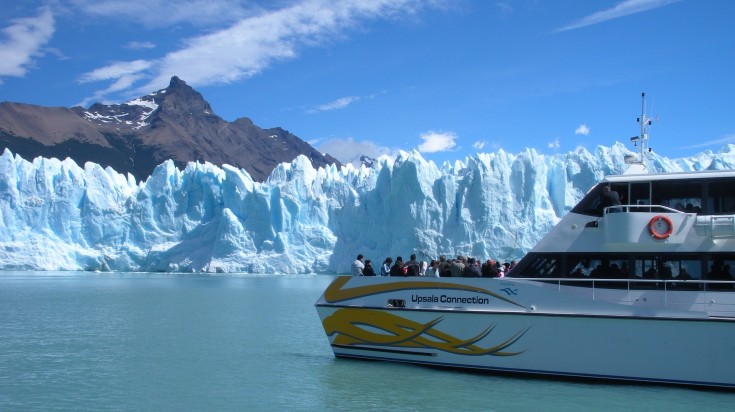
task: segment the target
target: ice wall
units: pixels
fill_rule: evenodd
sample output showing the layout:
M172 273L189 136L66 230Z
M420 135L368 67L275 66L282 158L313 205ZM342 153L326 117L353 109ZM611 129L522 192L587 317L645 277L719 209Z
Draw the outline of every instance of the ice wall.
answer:
M505 260L521 257L572 208L584 193L605 175L624 171L623 156L631 153L621 143L610 147L597 147L593 154L582 148L565 154L542 155L531 149L515 155L504 152L484 153L440 167L415 153L402 152L394 159L382 158L371 168L333 167L314 169L305 156L277 167L265 183L254 182L244 170L225 165L221 168L209 164L191 163L182 172L169 161L159 165L144 183L88 162L82 169L74 161L37 158L31 163L5 150L0 160L0 269L198 272L301 273L345 273L358 252L380 264L385 257L415 253L421 258L462 255ZM656 171L731 169L735 163L735 146L726 145L720 153L705 152L690 158L673 160L651 154L649 167Z

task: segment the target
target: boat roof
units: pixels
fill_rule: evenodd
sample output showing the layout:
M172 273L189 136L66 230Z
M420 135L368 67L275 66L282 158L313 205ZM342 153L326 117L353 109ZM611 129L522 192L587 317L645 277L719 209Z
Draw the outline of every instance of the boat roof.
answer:
M715 170L711 171L678 172L647 174L635 174L613 175L608 176L603 179L603 182L615 183L620 182L643 182L667 180L698 179L731 178L735 178L735 170Z

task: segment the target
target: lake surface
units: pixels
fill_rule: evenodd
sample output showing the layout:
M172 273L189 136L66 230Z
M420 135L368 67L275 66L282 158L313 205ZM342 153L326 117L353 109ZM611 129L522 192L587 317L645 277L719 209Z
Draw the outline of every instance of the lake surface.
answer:
M513 377L435 369L425 367L334 358L313 304L333 277L327 276L283 276L152 274L109 274L66 272L0 272L0 411L53 410L109 411L122 410L181 411L276 410L365 411L528 411L733 410L735 393L651 385L590 383Z

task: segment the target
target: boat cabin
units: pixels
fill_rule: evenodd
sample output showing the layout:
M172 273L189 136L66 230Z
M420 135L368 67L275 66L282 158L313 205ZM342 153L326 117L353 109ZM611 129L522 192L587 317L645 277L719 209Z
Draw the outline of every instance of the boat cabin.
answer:
M593 216L602 216L603 212L600 195L603 190L604 186L610 185L611 189L619 194L622 204L636 206L659 205L687 213L692 213L708 215L735 215L735 172L730 171L724 172L681 173L661 175L613 176L594 186L581 201L572 209L571 213Z
M695 242L699 250L664 243L673 239L655 241L647 239L641 243L633 243L615 248L605 244L604 231L599 231L600 245L599 251L577 251L573 250L548 252L535 249L524 257L509 275L515 278L543 278L588 280L603 279L635 280L636 287L649 288L674 287L688 289L735 291L735 247L735 171L714 171L706 172L657 175L611 176L592 188L570 213L595 218L587 220L587 227L594 228L613 211L637 215L615 215L614 219L639 220L646 222L654 216L686 217L696 229L706 225L706 229L693 230L677 236L689 239L702 233L707 233ZM621 206L603 208L600 195L608 184L621 198ZM629 282L607 282L606 287L631 287ZM592 286L592 282L579 282L580 286ZM629 238L638 239L639 233L633 233ZM636 223L633 227L640 228L647 225Z

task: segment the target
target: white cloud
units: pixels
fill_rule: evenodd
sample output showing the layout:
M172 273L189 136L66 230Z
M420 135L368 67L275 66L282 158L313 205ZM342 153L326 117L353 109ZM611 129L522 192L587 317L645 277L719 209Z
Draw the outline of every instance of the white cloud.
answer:
M485 147L486 143L483 141L475 141L472 146L477 150L481 150Z
M556 30L556 32L571 30L600 23L617 18L661 7L681 0L624 0L613 7L605 10L594 13L568 25Z
M363 155L375 158L385 155L392 157L396 157L397 150L378 145L374 142L365 140L357 142L352 138L345 138L343 139L331 139L318 146L316 149L323 153L327 153L334 157L344 164L351 163L356 166L360 166L360 156Z
M429 153L447 151L456 146L457 135L451 132L442 132L430 131L419 136L424 142L418 146L418 151L425 153Z
M581 124L576 130L575 128L575 135L585 135L585 136L589 135L590 131L589 127L585 124Z
M378 94L383 94L387 92L383 91L381 92L368 95L364 96L348 96L340 98L328 103L316 106L307 110L306 113L311 114L328 111L338 110L343 109L352 104L358 102L362 100L374 99Z
M152 66L152 62L144 60L135 60L137 61L121 62L116 62L108 66L103 67L84 74L79 80L81 83L85 83L104 80L114 80L134 74L139 74Z
M42 48L51 38L55 30L55 19L49 7L40 8L37 17L20 18L12 20L12 24L2 29L3 36L0 40L0 76L23 77L34 64L33 58L44 55Z
M140 74L131 73L129 74L121 75L107 88L96 92L91 96L84 99L74 106L79 106L86 107L93 102L98 102L106 104L110 104L115 103L104 99L109 94L119 92L123 90L129 89L131 85L137 81L142 77Z
M704 147L720 145L729 144L735 144L735 134L730 134L720 138L700 143L693 145L691 145L680 147L682 149L701 148Z
M331 111L345 108L352 103L360 100L360 97L354 96L349 96L340 98L332 102L317 106L314 108L307 111L310 114L327 111Z
M182 40L183 47L151 61L150 67L143 73L147 82L127 91L129 95L140 95L165 87L175 74L194 87L229 83L254 76L276 62L296 58L301 48L319 46L357 24L360 20L386 18L413 12L427 4L418 0L348 0L337 2L322 0L304 0L279 9L251 12L226 28ZM108 8L104 9L105 13L124 7L124 1L107 1ZM93 9L93 1L78 1ZM110 67L104 67L91 72L105 71ZM140 8L144 3L136 1L135 6ZM198 2L192 0L184 4L191 5ZM88 73L82 78L92 78ZM160 0L154 4L164 3Z
M217 25L223 22L232 22L247 15L247 11L242 6L243 1L233 0L178 0L174 2L167 0L72 0L71 4L84 13L97 18L113 18L119 20L129 20L146 27L152 28L174 26L183 23L199 26Z
M549 149L553 149L555 150L560 148L560 143L559 139L555 139L554 141L548 143L547 146Z
M142 78L145 70L151 67L152 63L145 60L137 60L129 62L118 62L85 74L79 79L79 83L86 83L107 80L113 80L113 83L108 87L102 90L96 92L91 96L84 99L76 105L86 107L89 103L104 100L105 96L109 94L127 90L136 82Z
M128 49L137 50L148 49L152 49L156 47L154 43L148 41L142 42L135 41L131 41L124 45L123 47Z

